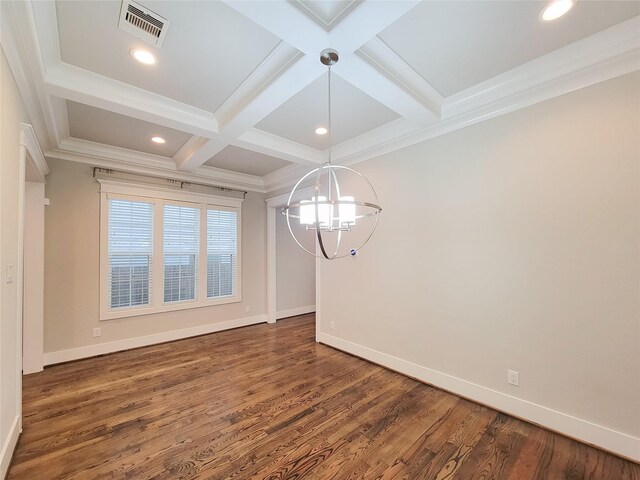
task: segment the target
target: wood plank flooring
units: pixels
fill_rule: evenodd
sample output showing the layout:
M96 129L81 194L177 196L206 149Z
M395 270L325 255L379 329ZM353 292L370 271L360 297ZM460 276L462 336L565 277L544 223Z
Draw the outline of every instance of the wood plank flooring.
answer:
M277 322L277 326L263 324L51 367L24 378L24 428L8 478L13 480L68 479L293 479L581 479L640 480L640 466L418 382L314 342L314 315L307 315Z

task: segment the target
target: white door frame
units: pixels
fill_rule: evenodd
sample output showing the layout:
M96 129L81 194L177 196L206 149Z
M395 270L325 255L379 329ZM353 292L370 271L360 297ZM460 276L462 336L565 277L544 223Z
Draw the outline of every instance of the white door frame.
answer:
M22 123L20 127L20 177L19 206L19 262L17 278L19 290L19 339L20 351L19 358L24 374L42 371L44 364L43 337L44 333L43 303L44 285L44 259L41 253L42 265L35 265L35 278L30 277L30 272L26 272L30 282L25 283L24 252L25 239L26 189L27 165L29 169L29 182L45 184L45 176L50 172L31 125ZM44 238L37 240L38 248L44 249ZM30 301L31 297L39 300L37 305ZM23 309L23 303L26 299L30 305ZM38 230L44 233L44 225L40 225ZM42 195L43 209L45 200L43 188ZM40 218L44 221L42 214ZM23 334L28 331L28 335Z
M276 265L276 239L277 217L280 213L281 208L287 205L290 193L280 194L266 199L267 223L267 232L266 236L267 244L267 318L268 323L275 323L277 314L276 295L277 282ZM316 336L317 339L320 310L319 312L320 302L319 259L316 259ZM293 201L297 201L303 198L308 198L312 196L314 191L314 186L299 189Z

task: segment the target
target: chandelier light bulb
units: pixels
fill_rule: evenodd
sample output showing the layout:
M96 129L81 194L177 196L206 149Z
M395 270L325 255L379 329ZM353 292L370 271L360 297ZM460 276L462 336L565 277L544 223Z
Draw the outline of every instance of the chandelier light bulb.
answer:
M339 223L341 227L350 226L355 225L356 219L356 208L355 203L346 203L349 202L354 202L355 200L353 196L341 196L339 199L341 203L339 205Z

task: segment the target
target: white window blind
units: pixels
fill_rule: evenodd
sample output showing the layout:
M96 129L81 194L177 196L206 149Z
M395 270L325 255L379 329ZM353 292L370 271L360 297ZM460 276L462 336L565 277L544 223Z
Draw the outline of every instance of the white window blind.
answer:
M235 295L237 272L237 212L207 209L207 298L215 298Z
M199 239L199 224L200 208L166 204L164 208L163 239L164 265L164 303L196 299L197 290Z
M110 199L108 206L108 301L110 309L139 306L150 304L150 286L153 244L153 203L115 199Z

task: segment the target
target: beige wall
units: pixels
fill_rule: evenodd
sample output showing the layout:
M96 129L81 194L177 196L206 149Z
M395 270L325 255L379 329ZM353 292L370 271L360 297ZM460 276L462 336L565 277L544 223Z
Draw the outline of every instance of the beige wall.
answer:
M354 261L323 262L321 267L322 315L321 331L326 340L352 351L379 357L436 378L472 392L486 392L486 399L502 399L505 405L517 405L519 414L557 417L542 406L567 415L556 416L569 424L595 432L606 448L627 442L623 454L640 456L640 197L639 182L640 142L640 76L636 73L603 83L356 165L376 187L384 210L375 236ZM520 387L507 385L507 368L520 371ZM591 434L568 432L585 439Z
M249 193L242 205L242 302L231 304L104 321L99 321L99 216L100 204L99 185L92 177L91 166L58 160L48 160L51 173L47 176L46 195L51 201L46 211L45 286L45 319L44 348L47 353L154 334L264 314L266 310L265 231L266 227L264 195ZM93 327L102 327L102 337L92 337ZM251 307L250 314L245 311L246 305Z
M0 233L0 402L0 451L5 452L1 459L0 478L4 477L13 450L8 442L17 438L16 428L20 427L19 422L21 395L21 366L20 351L21 339L19 327L21 323L19 263L19 225L18 210L20 186L20 123L28 120L24 106L15 82L3 52L0 59ZM5 281L5 269L9 264L14 266L14 281L8 285Z
M278 212L276 218L276 277L277 281L276 296L277 311L282 315L289 312L306 307L315 306L315 258L302 250L295 242L290 234L285 217ZM298 234L303 235L308 234L294 224L292 228L298 228Z

